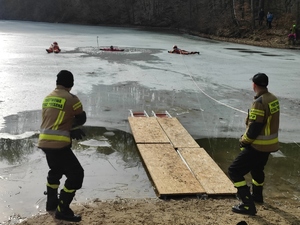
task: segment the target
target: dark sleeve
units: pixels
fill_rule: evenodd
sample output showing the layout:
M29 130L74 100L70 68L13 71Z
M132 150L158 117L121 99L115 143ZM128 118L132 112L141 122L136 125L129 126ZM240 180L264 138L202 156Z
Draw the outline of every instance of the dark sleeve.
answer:
M82 113L75 115L74 121L72 127L73 128L83 125L86 121L86 115L85 111L82 111Z
M245 145L248 145L252 143L260 134L265 124L265 111L261 101L255 101L252 105L252 106L248 114L247 128L245 132L242 136L240 140L241 143Z
M248 138L252 139L256 139L256 137L260 134L262 129L263 129L264 125L264 123L255 122L251 122L249 126L246 134Z

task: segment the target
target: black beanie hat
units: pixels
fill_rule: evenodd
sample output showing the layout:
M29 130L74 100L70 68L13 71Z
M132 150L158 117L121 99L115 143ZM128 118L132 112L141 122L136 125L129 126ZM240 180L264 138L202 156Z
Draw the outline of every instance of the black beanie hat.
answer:
M57 85L61 85L67 88L69 88L73 87L74 83L74 81L73 74L69 71L65 70L61 70L57 75L56 85L57 83Z
M252 80L256 85L264 87L268 86L268 76L266 74L262 73L258 73L254 75L252 79Z

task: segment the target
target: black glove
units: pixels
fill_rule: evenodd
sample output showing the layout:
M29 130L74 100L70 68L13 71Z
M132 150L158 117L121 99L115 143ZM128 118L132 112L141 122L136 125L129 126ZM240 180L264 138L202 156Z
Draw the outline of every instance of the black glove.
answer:
M239 142L239 146L240 148L248 146L242 142Z
M78 129L71 130L70 133L71 138L74 139L79 140L86 136L82 129L76 128Z
M242 142L242 138L243 136L242 134L239 140L239 147L241 151L245 149L245 147L249 146L251 144L246 144Z
M246 144L242 142L239 142L239 146L241 151L245 149L247 147L251 145L252 144Z

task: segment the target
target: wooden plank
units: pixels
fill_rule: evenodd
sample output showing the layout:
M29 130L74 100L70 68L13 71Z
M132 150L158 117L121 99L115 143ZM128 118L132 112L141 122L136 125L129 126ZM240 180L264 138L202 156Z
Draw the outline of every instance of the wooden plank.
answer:
M156 188L158 196L169 195L182 195L199 194L206 193L201 185L193 175L181 159L171 144L138 144L137 146L139 150L148 171Z
M170 143L170 142L164 131L162 129L155 117L129 117L128 120L136 143Z
M181 154L197 179L205 189L206 193L210 195L214 195L235 194L237 191L230 179L227 176L203 148L197 147L199 148L182 148L178 149Z
M168 137L175 148L185 147L200 147L197 143L184 127L182 125L178 120L178 119L174 117L172 118L157 118L158 121L162 128L165 132Z

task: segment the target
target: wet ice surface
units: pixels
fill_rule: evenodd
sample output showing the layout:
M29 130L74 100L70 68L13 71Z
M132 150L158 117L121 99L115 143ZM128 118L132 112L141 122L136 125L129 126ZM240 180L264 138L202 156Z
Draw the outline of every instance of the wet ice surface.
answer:
M253 96L250 79L256 72L265 72L270 78L269 90L279 97L281 105L281 120L280 141L292 143L287 147L282 147L283 157L274 157L275 168L281 168L281 173L277 175L270 170L269 190L280 190L289 199L300 195L291 191L298 182L297 175L298 167L296 162L299 138L299 113L300 101L299 51L272 49L218 42L194 37L163 32L155 32L138 29L39 23L11 21L0 21L0 72L1 82L0 95L1 127L0 136L2 143L0 158L0 221L4 221L14 213L27 216L44 209L45 199L43 194L46 176L48 170L44 156L35 146L41 118L40 109L43 98L55 88L56 74L63 69L71 70L75 77L75 86L71 91L81 99L88 117L87 125L91 133L86 140L74 146L75 152L83 166L86 174L83 187L75 198L80 202L96 197L100 198L129 197L155 197L152 186L143 168L132 139L127 119L130 109L137 111L147 110L148 114L153 110L157 112L167 110L173 116L177 117L194 138L209 138L209 144L205 147L224 170L237 153L235 142L228 138L238 138L244 130L244 118ZM191 55L185 56L167 53L175 43L182 49L200 51L201 55ZM58 54L47 54L45 50L53 41L57 41L63 51ZM103 52L98 49L112 45L123 48L125 52ZM287 178L284 168L290 162L295 167ZM214 146L213 138L226 138ZM231 142L230 146L224 148L224 142Z
M89 117L87 123L91 125L104 126L112 126L126 130L124 119L128 116L128 109L139 110L169 110L174 115L178 115L183 123L188 127L191 134L198 137L211 136L237 137L231 130L239 129L240 133L244 128L244 117L252 99L253 93L249 79L257 72L266 72L270 78L269 88L280 98L282 111L281 140L291 142L299 138L295 131L286 135L286 130L298 130L295 120L299 120L297 113L299 109L299 75L298 71L299 55L298 51L262 48L228 43L224 43L182 35L144 31L138 29L39 23L1 21L1 34L0 74L2 81L2 87L0 91L0 108L3 117L17 114L19 112L39 109L44 96L52 90L55 84L56 74L62 69L71 70L75 76L75 85L72 91L81 98ZM190 55L186 56L166 53L175 44L186 50L199 50L202 55ZM63 51L59 54L47 54L45 50L53 40L57 40ZM101 52L99 48L112 45L123 48L125 52ZM36 118L32 118L36 124L30 129L37 130L40 116ZM213 125L203 122L207 120L217 122ZM15 132L20 133L28 130L21 131L19 127ZM222 129L213 129L220 126Z

